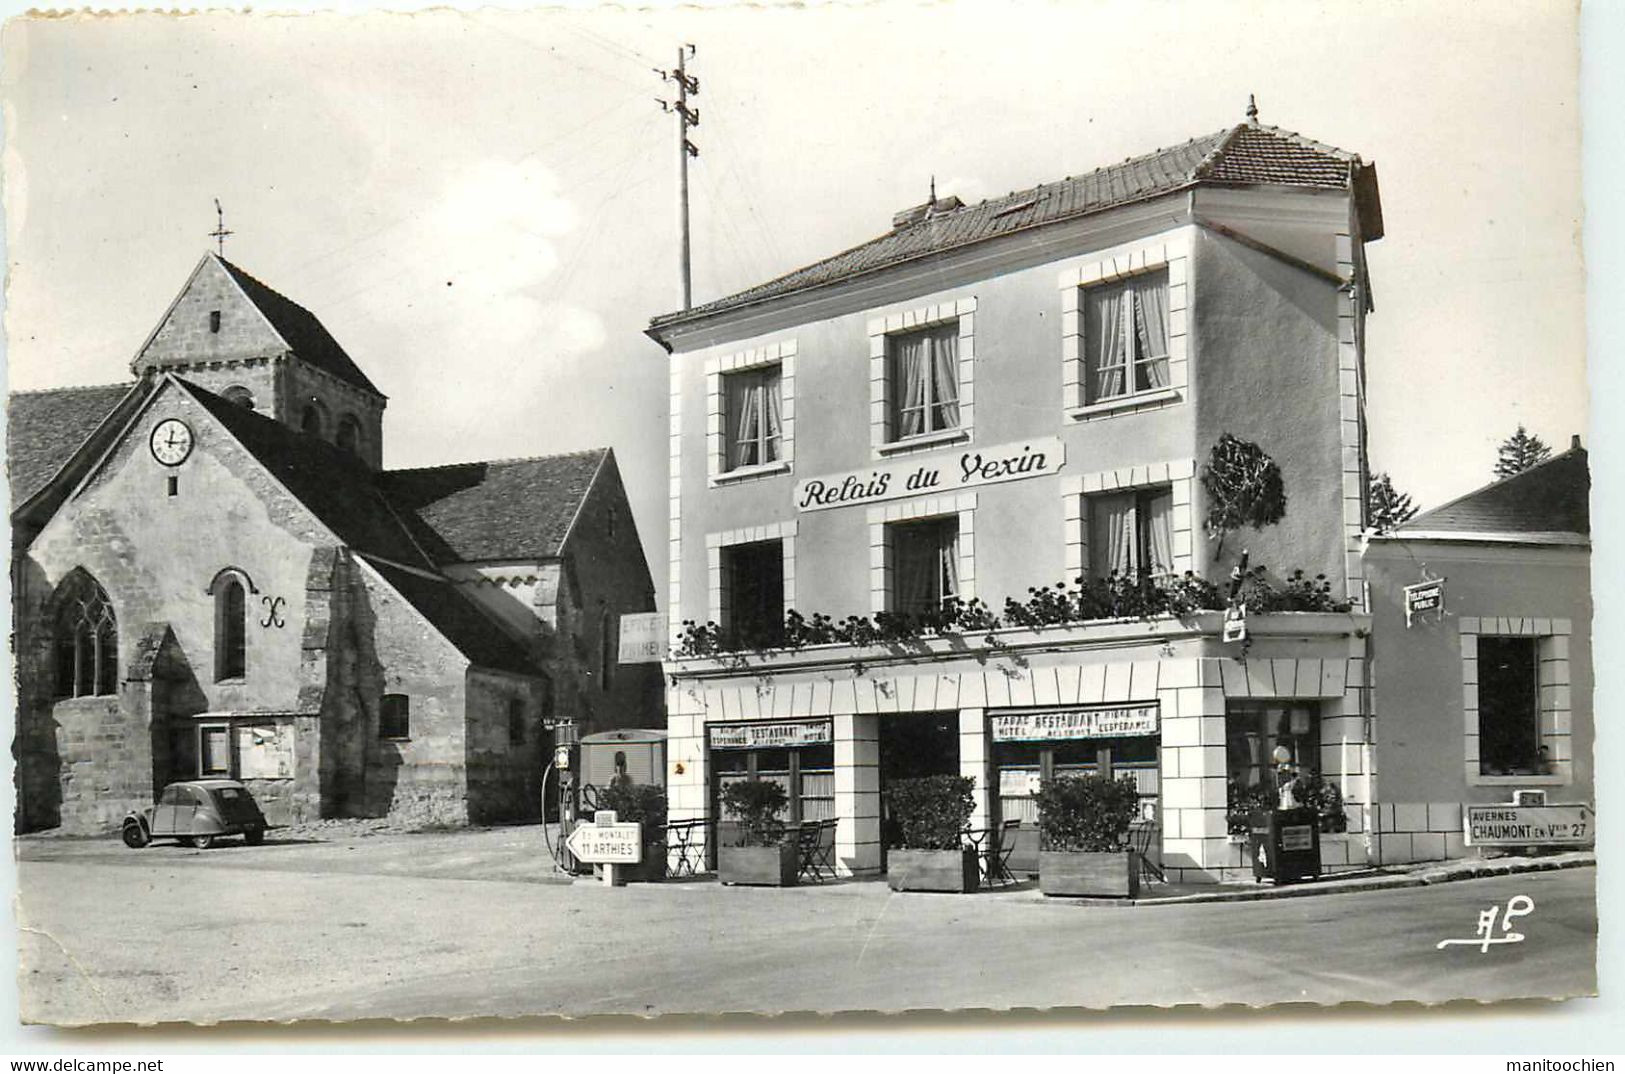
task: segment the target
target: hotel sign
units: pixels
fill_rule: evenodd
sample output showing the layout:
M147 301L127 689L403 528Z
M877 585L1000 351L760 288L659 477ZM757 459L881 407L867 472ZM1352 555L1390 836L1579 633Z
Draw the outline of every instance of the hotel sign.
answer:
M1595 840L1594 818L1591 808L1584 804L1537 806L1498 805L1467 805L1464 809L1465 842L1473 846L1505 846L1587 844Z
M708 724L709 746L714 749L746 749L789 748L829 744L833 741L832 721L827 719L797 721L783 721L767 723Z
M996 715L991 718L992 739L997 742L1045 741L1157 735L1159 727L1159 709L1156 703L1136 705L1074 710L1028 712Z
M1053 475L1064 465L1064 446L1060 438L1052 437L982 448L969 448L953 454L935 455L925 459L912 457L868 468L806 479L796 484L795 500L798 511L816 511L935 494L958 492L996 483Z

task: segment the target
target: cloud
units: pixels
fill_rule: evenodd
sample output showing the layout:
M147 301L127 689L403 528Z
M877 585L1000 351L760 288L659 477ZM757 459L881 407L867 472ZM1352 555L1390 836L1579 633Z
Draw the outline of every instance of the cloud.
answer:
M448 178L437 200L420 220L418 240L433 265L445 267L443 273L462 297L488 299L535 292L561 265L560 239L577 230L580 216L573 202L563 195L558 179L545 165L533 160L512 161L484 160L463 168Z

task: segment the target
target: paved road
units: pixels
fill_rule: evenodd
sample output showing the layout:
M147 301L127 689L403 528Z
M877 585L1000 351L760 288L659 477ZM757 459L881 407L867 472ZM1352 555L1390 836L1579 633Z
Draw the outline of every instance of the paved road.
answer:
M1595 870L1584 868L1389 891L1234 904L1116 907L1044 899L1032 890L973 896L896 895L875 883L844 883L813 889L724 889L710 882L604 889L592 884L555 884L528 851L534 830L194 851L160 846L133 853L108 843L24 842L18 863L22 1013L25 1020L57 1023L615 1013L1021 1007L1482 999L1589 994L1595 991ZM1471 936L1480 910L1518 894L1531 896L1536 909L1519 923L1526 941L1490 949L1434 947L1438 939Z

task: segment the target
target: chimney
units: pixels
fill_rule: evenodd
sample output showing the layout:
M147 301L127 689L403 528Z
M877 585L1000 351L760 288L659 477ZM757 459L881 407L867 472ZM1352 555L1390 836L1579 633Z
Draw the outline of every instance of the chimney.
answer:
M1577 450L1582 447L1581 438L1579 434L1573 434L1571 438L1571 450Z
M892 229L896 230L963 207L963 201L956 196L936 197L933 192L933 200L896 212L892 219Z

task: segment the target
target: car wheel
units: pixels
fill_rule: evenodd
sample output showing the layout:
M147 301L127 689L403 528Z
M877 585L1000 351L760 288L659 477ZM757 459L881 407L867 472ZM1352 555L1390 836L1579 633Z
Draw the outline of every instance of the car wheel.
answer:
M209 849L214 845L216 838L214 835L199 835L191 838L190 845L200 850L205 850Z
M132 821L125 824L122 829L122 838L126 846L133 849L140 849L146 846L150 840L138 822Z
M244 840L247 845L253 846L262 845L265 835L264 830L259 828L250 828L244 831Z

